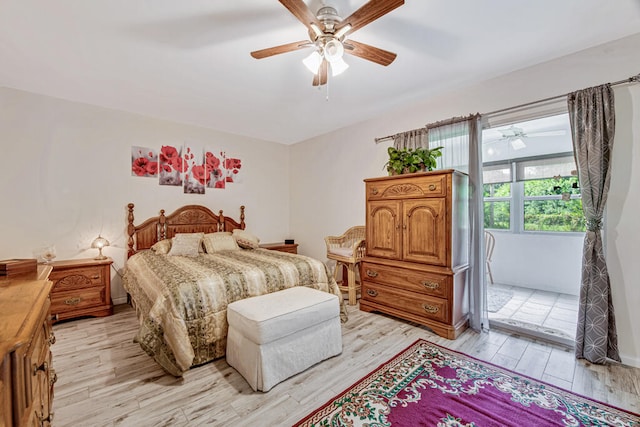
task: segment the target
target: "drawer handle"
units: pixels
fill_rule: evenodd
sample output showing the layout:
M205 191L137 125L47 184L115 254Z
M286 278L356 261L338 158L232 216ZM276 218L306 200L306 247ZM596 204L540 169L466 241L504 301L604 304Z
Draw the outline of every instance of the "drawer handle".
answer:
M376 271L368 270L367 268L366 274L367 272L367 276L372 277L377 277L378 273Z
M50 316L50 320L53 322L57 322L59 320L59 316L58 314L54 314Z
M56 339L55 335L53 331L51 331L48 339L49 345L51 345L55 344L56 340Z
M96 275L92 276L92 279L100 279L100 276L99 275Z
M431 183L428 187L429 190L431 191L435 191L436 189L436 185L432 184Z
M431 305L424 303L423 302L422 306L425 311L430 314L436 314L439 310L440 309L436 306Z
M33 365L33 374L34 376L37 375L38 371L42 371L43 372L47 371L49 367L47 362L45 361L39 366L36 364Z
M45 426L45 423L48 423L48 425L51 425L51 421L52 423L54 417L54 413L52 412L46 417L42 416L44 415L39 415L38 418L39 418L40 426L43 427Z
M57 374L54 368L51 368L50 371L50 385L52 385L56 383L58 379Z
M79 297L73 297L75 298L70 298L65 300L64 303L66 305L70 305L74 306L80 303L82 299Z
M424 281L421 282L421 283L426 289L431 290L435 290L440 288L440 284L436 282Z
M367 289L367 293L369 296L376 297L378 294L379 293L375 290L371 289Z
M379 191L378 190L377 188L373 188L372 190L372 194L375 195L377 195Z

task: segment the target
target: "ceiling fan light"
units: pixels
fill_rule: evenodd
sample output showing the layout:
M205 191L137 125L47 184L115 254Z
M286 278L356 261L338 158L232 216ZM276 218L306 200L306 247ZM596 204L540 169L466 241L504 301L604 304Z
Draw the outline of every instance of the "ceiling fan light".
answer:
M344 72L350 66L341 58L338 59L330 62L331 70L334 77Z
M515 138L510 140L511 145L514 150L519 150L525 148L526 148L526 144L524 142L521 138Z
M344 53L344 48L341 42L337 39L332 39L325 44L323 53L326 60L332 63L337 60L341 60Z
M346 25L339 29L339 30L335 32L334 36L339 39L341 39L346 33L350 31L352 27L351 24L346 24Z
M315 37L316 39L324 35L324 34L322 31L318 26L318 25L312 22L309 26L315 35Z
M322 62L322 58L320 54L316 51L314 51L302 61L305 66L314 74L317 74L320 66Z

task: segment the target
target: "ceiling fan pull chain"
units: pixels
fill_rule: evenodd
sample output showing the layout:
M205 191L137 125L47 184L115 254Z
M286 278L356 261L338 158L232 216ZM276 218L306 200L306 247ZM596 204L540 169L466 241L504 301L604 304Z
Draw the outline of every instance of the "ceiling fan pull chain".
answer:
M325 101L328 102L329 100L329 83L330 81L329 74L327 71L326 93L326 96Z

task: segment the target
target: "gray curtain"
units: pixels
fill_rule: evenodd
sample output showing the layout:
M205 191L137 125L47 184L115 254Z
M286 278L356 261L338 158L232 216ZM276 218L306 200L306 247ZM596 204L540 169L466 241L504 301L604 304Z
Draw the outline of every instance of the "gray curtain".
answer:
M469 174L469 225L470 229L469 268L467 275L469 290L470 326L476 330L489 329L487 308L483 226L484 222L482 175L482 160L480 115L476 114L465 118L456 118L435 124L428 125L430 148L441 146L443 155L438 160L438 169L456 169Z
M421 128L399 133L393 136L394 146L397 149L414 149L419 147L424 148L428 148L428 130L425 128Z
M610 183L610 174L615 124L614 97L610 83L596 87L577 91L568 95L568 105L575 157L582 197L583 209L587 227L583 249L582 272L576 340L576 357L586 359L593 363L603 364L609 359L620 361L611 288L603 247L602 234L602 219Z

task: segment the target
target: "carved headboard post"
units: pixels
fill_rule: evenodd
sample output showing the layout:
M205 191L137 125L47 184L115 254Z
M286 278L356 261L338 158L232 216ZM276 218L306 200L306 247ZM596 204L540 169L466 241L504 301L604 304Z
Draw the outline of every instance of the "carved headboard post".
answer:
M240 227L243 231L245 228L245 215L244 210L245 212L245 207L243 204L240 208L241 212L240 219Z
M134 204L129 202L128 206L128 219L127 232L129 237L127 241L128 249L128 258L135 253L133 248L134 244L134 240L133 236L135 232L135 227L133 223L134 221L134 213L133 215L134 208Z
M165 239L166 226L166 221L165 210L161 208L159 219L158 217L158 222L159 234L158 241L160 241Z
M223 210L219 210L218 221L218 230L216 231L226 231L225 228L224 219Z

